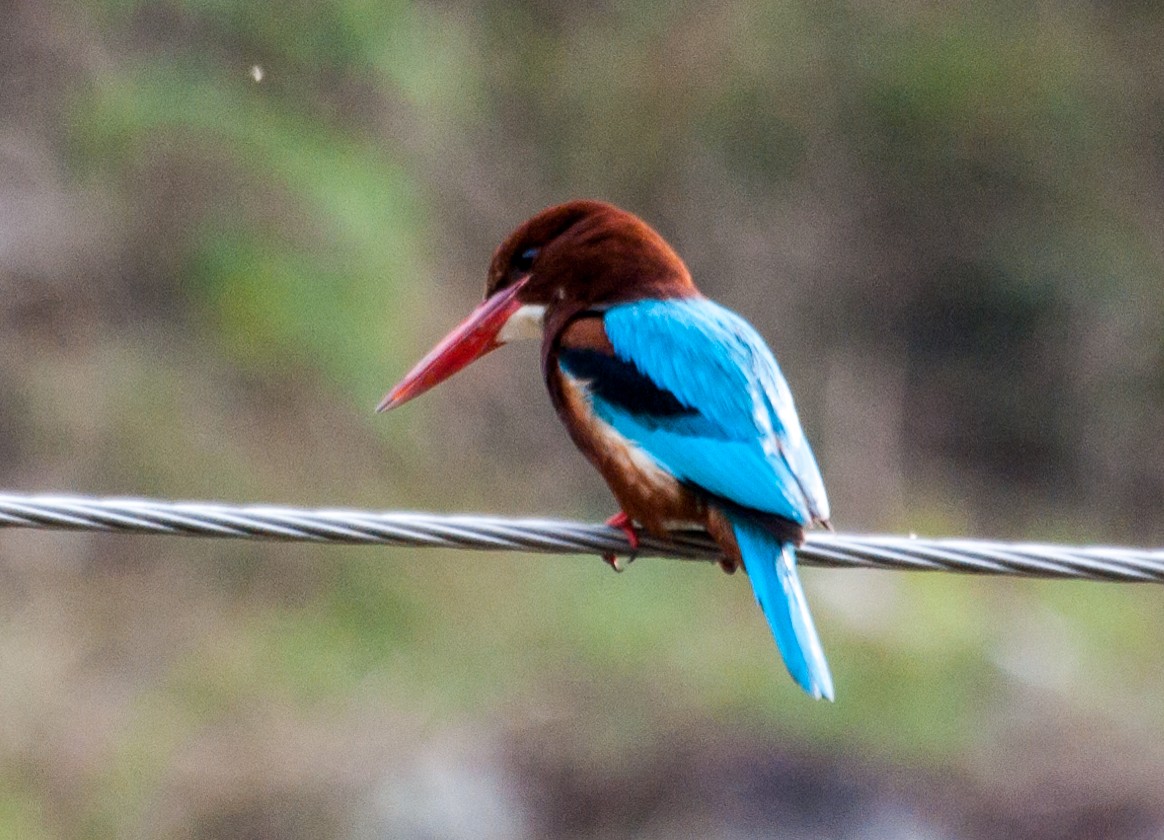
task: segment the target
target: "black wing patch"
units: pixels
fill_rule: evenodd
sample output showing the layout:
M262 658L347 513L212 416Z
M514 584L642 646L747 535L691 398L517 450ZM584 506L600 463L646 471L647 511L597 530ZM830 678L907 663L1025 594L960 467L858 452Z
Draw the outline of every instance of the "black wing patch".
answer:
M613 407L632 415L645 419L650 418L657 422L699 416L698 410L684 404L671 392L660 387L631 363L595 349L561 347L558 356L561 366L571 377L588 383L591 394Z

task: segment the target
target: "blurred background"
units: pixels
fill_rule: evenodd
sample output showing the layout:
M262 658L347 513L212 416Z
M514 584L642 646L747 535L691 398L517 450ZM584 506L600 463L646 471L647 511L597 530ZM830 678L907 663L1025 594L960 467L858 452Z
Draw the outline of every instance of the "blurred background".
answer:
M605 487L568 442L541 388L536 347L510 347L402 411L378 417L371 410L396 379L480 298L491 249L525 216L568 197L603 197L645 216L679 249L704 291L752 319L779 355L822 465L839 530L1160 546L1164 532L1164 11L1153 3L832 3L744 0L698 3L293 0L287 3L0 0L0 487L13 490L603 518L615 510ZM837 704L811 703L786 675L745 580L703 565L643 560L618 577L596 560L19 532L0 533L0 837L322 838L1158 838L1164 835L1164 594L1160 588L813 569L802 572L837 682Z

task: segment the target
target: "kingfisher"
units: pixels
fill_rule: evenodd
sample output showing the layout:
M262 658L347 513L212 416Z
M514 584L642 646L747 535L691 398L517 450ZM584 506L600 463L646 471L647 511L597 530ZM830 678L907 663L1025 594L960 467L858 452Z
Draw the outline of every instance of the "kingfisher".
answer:
M743 566L791 676L811 697L834 699L833 681L796 571L796 548L803 543L806 528L829 524L829 506L819 469L801 426L788 385L771 350L748 321L699 293L683 261L661 235L637 216L602 201L578 200L547 208L521 224L495 251L489 268L484 301L409 372L380 403L378 411L390 410L417 396L498 347L520 339L540 340L543 378L554 407L574 443L604 478L621 509L607 523L622 529L634 549L640 530L665 539L671 527L704 527L723 552L722 568L730 573ZM610 555L605 560L618 570L618 561Z

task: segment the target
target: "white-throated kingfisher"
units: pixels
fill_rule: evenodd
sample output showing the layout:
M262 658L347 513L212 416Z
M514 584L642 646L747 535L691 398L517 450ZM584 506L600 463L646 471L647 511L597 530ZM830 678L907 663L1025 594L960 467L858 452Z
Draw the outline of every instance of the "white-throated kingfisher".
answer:
M490 265L484 302L434 349L385 397L378 410L385 411L412 399L500 345L522 338L541 339L543 374L552 402L573 441L604 477L622 509L612 520L636 543L635 525L665 539L669 527L694 524L706 528L724 552L724 568L732 572L742 563L792 677L813 697L833 699L832 679L796 573L795 548L803 541L805 528L828 522L829 508L820 473L797 416L791 393L770 349L751 325L698 292L684 263L658 233L634 215L599 201L574 201L546 209L519 226L497 249Z

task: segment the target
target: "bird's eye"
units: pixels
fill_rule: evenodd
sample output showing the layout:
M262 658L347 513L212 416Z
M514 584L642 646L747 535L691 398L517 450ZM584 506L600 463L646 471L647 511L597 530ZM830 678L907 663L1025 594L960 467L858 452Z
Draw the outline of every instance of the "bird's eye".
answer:
M540 249L536 247L531 247L514 256L512 263L512 270L523 273L530 271L534 261L538 256Z

